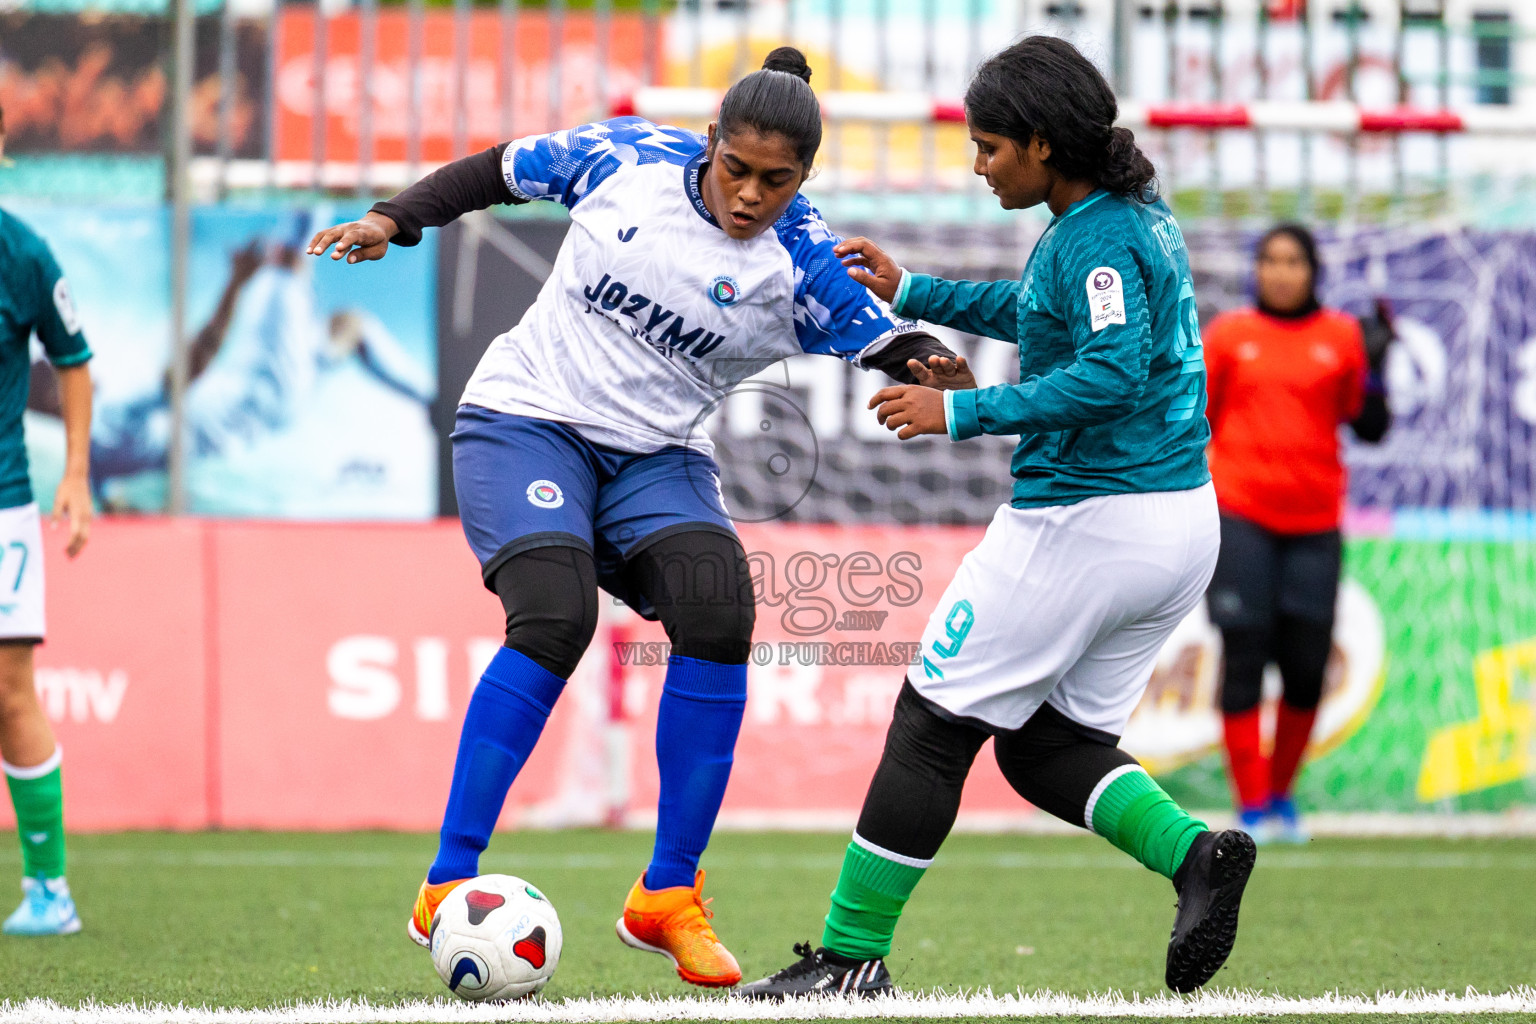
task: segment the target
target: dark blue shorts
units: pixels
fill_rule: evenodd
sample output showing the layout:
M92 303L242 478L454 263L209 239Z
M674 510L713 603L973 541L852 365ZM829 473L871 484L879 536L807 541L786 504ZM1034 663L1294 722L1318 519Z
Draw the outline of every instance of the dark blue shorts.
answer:
M599 581L606 590L634 604L623 580L623 564L645 547L675 533L702 529L736 535L721 496L718 465L709 456L678 446L644 454L626 453L594 444L563 423L495 412L472 404L459 407L452 439L454 480L462 525L489 589L494 572L512 556L537 547L573 545L594 555Z

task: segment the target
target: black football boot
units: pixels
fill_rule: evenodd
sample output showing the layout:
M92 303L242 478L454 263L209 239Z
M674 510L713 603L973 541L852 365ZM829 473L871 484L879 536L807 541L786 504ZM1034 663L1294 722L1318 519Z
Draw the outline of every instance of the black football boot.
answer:
M1168 987L1178 993L1190 993L1207 983L1225 963L1235 944L1241 898L1256 861L1256 847L1252 837L1239 829L1216 832L1206 831L1197 836L1172 880L1178 896L1176 917L1168 948L1165 979Z
M802 959L768 977L736 988L732 994L747 999L781 1001L785 999L821 996L870 997L895 991L893 983L882 959L857 960L839 955L823 948L813 949L808 942L793 946L793 952Z

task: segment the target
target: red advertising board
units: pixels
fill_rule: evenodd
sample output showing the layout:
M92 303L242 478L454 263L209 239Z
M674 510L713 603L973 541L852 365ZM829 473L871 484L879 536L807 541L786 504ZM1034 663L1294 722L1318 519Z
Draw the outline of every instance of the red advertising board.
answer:
M478 569L456 522L426 525L222 524L216 528L219 684L221 823L239 828L435 828L449 786L458 731L478 668L499 645L500 604L479 582Z
M208 824L208 629L203 527L192 522L103 519L96 524L90 545L76 561L65 559L58 534L46 534L48 641L37 649L37 688L63 751L68 825L76 829L193 828ZM0 824L12 822L10 801L0 800Z
M510 21L494 10L470 13L462 40L452 11L434 10L421 15L418 60L412 60L410 13L392 9L376 15L375 45L365 68L362 18L354 12L325 19L323 90L316 90L316 24L312 7L283 7L278 18L274 89L278 160L356 161L359 157L363 109L370 104L373 161L408 160L413 108L423 161L440 162L523 135L572 126L605 115L597 88L605 74L610 95L626 94L642 84L646 27L640 14L613 14L607 23L607 52L599 74L598 21L590 13L568 12L559 18L556 36L544 11L523 11ZM465 117L466 150L452 152L459 109ZM315 153L315 116L323 100L324 153ZM462 44L469 59L462 67L457 55Z
M413 525L301 524L107 519L80 560L49 559L50 638L39 654L39 690L66 752L67 813L72 828L432 829L438 825L450 778L460 723L479 672L499 645L502 615L454 521ZM748 706L722 821L751 825L847 824L855 815L881 750L890 709L927 615L979 530L945 528L859 528L771 525L742 530L760 597ZM503 825L646 819L654 812L657 784L652 738L667 654L661 629L606 600L599 633L510 798ZM966 790L965 813L1026 813L988 758L981 758Z

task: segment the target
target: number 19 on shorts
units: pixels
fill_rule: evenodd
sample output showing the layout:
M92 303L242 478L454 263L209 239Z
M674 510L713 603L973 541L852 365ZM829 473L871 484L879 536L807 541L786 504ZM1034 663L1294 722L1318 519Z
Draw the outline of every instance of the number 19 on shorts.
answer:
M947 640L935 640L930 646L930 652L924 652L923 665L928 678L944 679L944 674L938 663L954 658L960 651L974 624L975 617L971 603L966 599L961 599L952 606L944 621Z

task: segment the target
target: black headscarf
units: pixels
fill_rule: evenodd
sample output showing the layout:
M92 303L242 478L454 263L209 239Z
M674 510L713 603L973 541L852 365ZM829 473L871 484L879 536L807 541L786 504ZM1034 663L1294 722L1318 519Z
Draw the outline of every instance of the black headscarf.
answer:
M1307 228L1297 223L1282 223L1270 229L1261 237L1255 253L1261 253L1270 241L1279 236L1286 236L1295 241L1302 251L1311 271L1311 287L1307 300L1295 309L1286 311L1277 310L1264 304L1262 295L1256 296L1258 307L1263 314L1280 319L1301 319L1311 315L1321 308L1317 295L1318 284L1321 274L1321 267L1316 239Z

